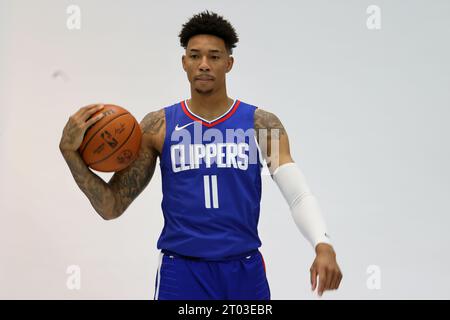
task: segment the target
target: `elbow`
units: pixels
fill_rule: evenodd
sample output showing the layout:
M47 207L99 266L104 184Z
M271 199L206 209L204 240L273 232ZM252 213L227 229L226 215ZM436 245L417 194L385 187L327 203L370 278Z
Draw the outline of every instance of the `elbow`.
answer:
M122 210L121 206L118 205L117 201L114 197L112 202L111 200L108 205L107 208L103 208L102 212L98 212L101 217L106 221L113 220L117 218L122 214L124 210Z
M101 215L102 219L106 221L114 220L116 217L109 215Z
M110 212L106 213L104 212L99 214L103 220L107 221L116 219L122 214L117 212L113 211L115 212Z

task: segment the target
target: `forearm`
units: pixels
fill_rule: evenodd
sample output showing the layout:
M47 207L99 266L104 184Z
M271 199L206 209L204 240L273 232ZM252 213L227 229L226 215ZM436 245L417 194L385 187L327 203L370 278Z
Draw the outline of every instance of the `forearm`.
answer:
M304 176L298 166L294 163L287 163L277 168L273 175L273 179L277 184L286 200L290 208L292 215L297 226L301 232L308 240L315 249L321 244L327 244L331 247L331 242L327 231L327 227L316 198L311 192Z
M78 152L74 151L65 151L61 150L64 158L78 186L87 197L96 211L103 219L108 220L117 217L118 215L115 211L115 198L112 190L108 184L102 179L90 170L84 162Z

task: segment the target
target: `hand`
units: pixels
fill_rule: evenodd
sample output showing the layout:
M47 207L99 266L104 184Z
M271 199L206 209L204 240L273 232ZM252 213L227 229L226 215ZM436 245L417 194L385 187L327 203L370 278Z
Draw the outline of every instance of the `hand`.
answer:
M317 276L319 276L319 282L318 293L320 297L325 290L337 290L343 277L339 267L336 261L336 255L333 249L329 244L321 243L316 246L316 257L310 269L311 277L312 290L314 291L317 287Z
M61 152L70 151L77 151L82 143L86 130L92 125L104 116L103 112L94 118L90 118L94 113L102 109L105 106L102 104L93 104L81 108L74 114L70 117L64 128L59 147L60 147Z

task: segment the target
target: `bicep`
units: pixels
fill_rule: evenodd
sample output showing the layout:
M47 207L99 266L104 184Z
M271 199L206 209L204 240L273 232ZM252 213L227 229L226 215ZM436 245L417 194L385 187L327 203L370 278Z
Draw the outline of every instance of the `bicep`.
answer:
M266 157L266 161L268 165L269 173L273 174L276 169L280 166L286 163L294 162L291 156L290 149L289 140L287 132L281 133L283 134L272 131L269 138L270 150L269 154Z
M279 118L272 113L259 109L257 109L255 113L255 127L258 144L259 144L263 157L266 161L269 170L271 174L281 165L287 163L294 162L291 156L290 149L289 138L287 132Z
M281 135L279 138L279 152L274 154L275 160L273 160L273 164L271 169L271 173L280 166L286 163L294 162L291 156L290 150L289 139L286 131L285 134Z
M110 186L114 194L116 203L114 204L119 215L124 212L134 199L143 191L150 181L154 172L158 153L152 146L150 137L143 129L141 123L141 128L143 133L140 147L138 155L135 161L124 169L115 173L114 174L108 183Z

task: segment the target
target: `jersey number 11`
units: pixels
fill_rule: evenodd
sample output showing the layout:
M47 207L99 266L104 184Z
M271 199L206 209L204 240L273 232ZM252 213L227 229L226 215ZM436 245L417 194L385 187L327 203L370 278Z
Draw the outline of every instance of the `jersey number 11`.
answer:
M212 196L212 208L219 208L218 194L217 175L205 175L203 181L204 179L204 187L205 203L205 207L207 208L211 208L211 194Z

